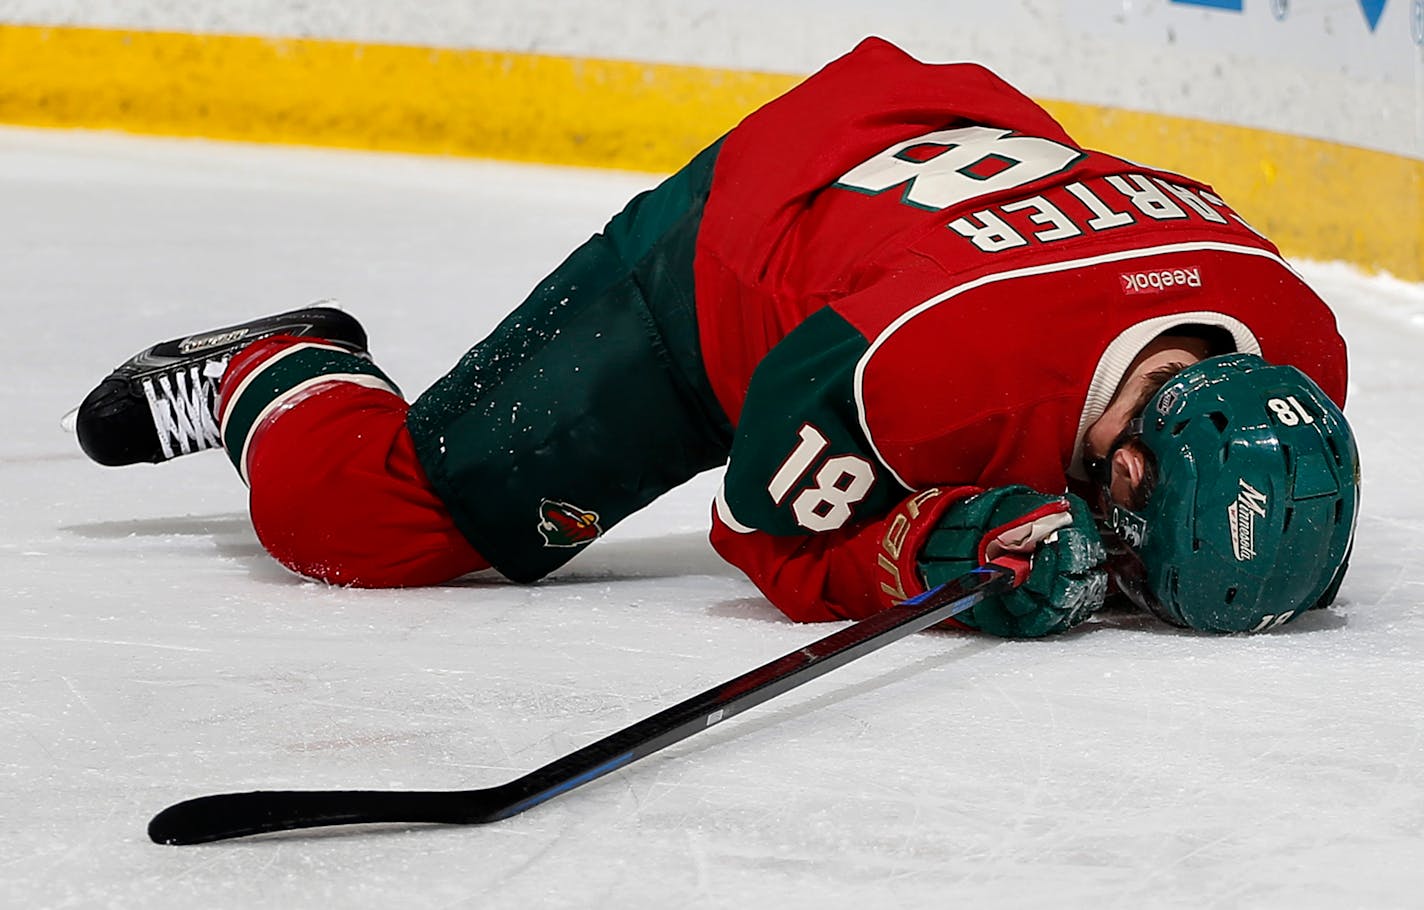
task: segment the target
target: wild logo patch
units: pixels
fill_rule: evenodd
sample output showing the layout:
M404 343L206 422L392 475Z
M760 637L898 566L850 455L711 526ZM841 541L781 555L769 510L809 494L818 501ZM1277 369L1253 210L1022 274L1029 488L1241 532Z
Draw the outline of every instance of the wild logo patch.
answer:
M584 545L597 538L602 533L598 513L583 509L566 502L548 499L543 499L540 504L540 517L537 527L547 547L576 547Z

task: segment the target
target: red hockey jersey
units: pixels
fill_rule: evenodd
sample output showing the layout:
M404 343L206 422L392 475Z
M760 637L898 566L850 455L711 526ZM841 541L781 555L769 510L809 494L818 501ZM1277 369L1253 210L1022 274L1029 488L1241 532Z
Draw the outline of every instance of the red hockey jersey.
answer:
M1209 325L1229 333L1237 349L1298 366L1343 404L1346 354L1330 310L1263 239L1205 184L1078 146L1044 110L987 70L972 64L924 65L880 39L870 39L741 123L723 141L699 235L695 272L702 349L711 384L737 428L726 476L714 510L713 545L787 614L799 620L859 618L922 589L913 569L916 540L946 505L969 490L1022 482L1045 492L1060 492L1081 475L1082 436L1112 396L1127 366L1150 339L1179 324Z

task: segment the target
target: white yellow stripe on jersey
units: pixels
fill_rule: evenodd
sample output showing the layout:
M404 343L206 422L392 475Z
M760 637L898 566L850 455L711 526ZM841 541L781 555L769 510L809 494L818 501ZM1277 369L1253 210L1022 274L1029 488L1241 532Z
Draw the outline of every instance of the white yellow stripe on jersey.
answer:
M888 460L877 442L868 418L864 392L864 373L871 360L893 335L902 330L918 316L939 305L971 291L1003 282L1092 267L1102 264L1185 252L1212 251L1254 256L1270 260L1294 274L1294 270L1280 257L1260 248L1217 242L1192 242L1125 250L1008 270L983 276L952 287L908 310L877 335L855 366L853 391L861 430L878 462L905 489L915 489ZM1201 323L1218 326L1232 333L1239 351L1260 354L1260 347L1255 335L1244 323L1226 315L1209 311L1193 311L1140 323L1130 328L1111 344L1100 359L1083 409L1074 446L1073 474L1082 476L1082 441L1088 427L1101 414L1127 367L1140 349L1165 327L1172 324Z

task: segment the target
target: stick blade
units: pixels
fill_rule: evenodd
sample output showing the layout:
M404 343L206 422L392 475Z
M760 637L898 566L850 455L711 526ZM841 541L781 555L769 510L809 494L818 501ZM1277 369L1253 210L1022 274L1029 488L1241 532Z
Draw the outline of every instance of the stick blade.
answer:
M916 631L924 629L972 606L986 595L1010 589L1018 582L1013 571L1001 566L982 566L883 612L871 616L658 713L512 781L490 788L456 791L258 791L210 795L174 804L153 817L147 831L156 844L188 845L301 828L380 823L483 824L507 818L600 777L707 728L715 720L750 708Z
M328 826L391 822L440 823L479 821L471 816L471 808L479 808L479 791L430 792L334 791L258 791L201 796L169 806L153 817L148 826L148 837L157 844L189 845L279 831Z

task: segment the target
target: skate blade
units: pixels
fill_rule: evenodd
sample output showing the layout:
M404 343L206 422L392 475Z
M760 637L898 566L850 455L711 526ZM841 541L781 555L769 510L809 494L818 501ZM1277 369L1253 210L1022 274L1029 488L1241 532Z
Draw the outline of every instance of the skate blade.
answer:
M75 433L79 408L75 407L66 413L60 420L60 425L63 430L70 433Z

